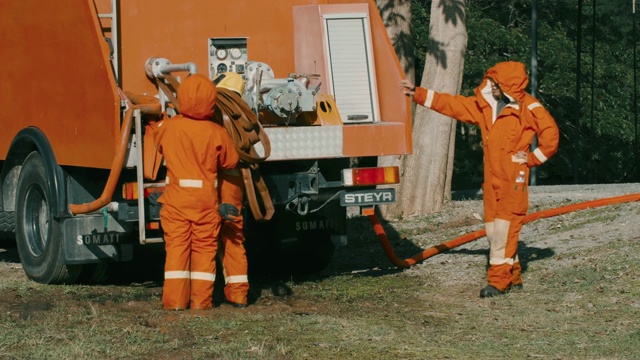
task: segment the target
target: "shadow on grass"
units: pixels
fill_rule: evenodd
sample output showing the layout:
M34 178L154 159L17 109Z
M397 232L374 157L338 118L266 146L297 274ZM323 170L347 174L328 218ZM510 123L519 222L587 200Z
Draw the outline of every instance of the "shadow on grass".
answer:
M343 260L351 261L351 266L342 264L341 268L345 273L356 268L374 269L393 267L396 271L389 269L385 273L402 271L402 269L395 267L384 252L368 219L351 219L355 230L349 240L353 239L355 243L347 254L343 254ZM394 253L399 259L403 260L422 253L425 249L418 246L410 240L401 236L392 225L385 221L381 221ZM531 247L520 241L518 247L518 254L523 272L527 272L527 264L532 261L542 260L554 256L555 252L549 248ZM455 248L442 252L447 254L462 255L485 255L488 263L489 250L488 243L486 248L476 250ZM360 273L364 275L368 273L374 274L381 273L378 271L364 272ZM481 238L475 241L486 241ZM359 249L354 252L354 247ZM353 262L353 258L359 261Z
M553 257L555 253L551 248L547 248L530 247L521 242L518 245L518 255L523 273L527 272L528 263L534 261L541 260ZM471 255L485 255L487 258L487 269L489 265L488 264L489 248L487 247L486 249L476 250L464 249L450 250L446 253L452 254Z

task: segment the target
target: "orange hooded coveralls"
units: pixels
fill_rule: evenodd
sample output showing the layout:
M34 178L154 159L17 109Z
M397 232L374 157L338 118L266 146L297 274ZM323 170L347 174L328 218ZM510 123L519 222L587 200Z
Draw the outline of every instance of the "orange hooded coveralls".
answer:
M220 234L220 255L222 259L225 283L224 292L226 300L235 305L247 305L248 301L247 296L249 288L248 275L248 263L244 243L245 239L243 226L244 222L242 213L244 190L244 180L240 169L241 161L236 169L224 170L219 173L219 181L220 203L233 205L238 210L238 216L233 217L229 220L223 218ZM238 73L224 73L213 81L217 83L218 95L226 95L226 97L241 96L244 88L244 81ZM222 119L229 116L218 111L213 120L221 124L231 119ZM235 144L237 151L241 151L239 144Z
M178 90L178 108L181 114L161 122L154 133L154 140L159 151L163 154L167 168L166 189L159 201L162 205L160 216L164 235L166 254L163 294L164 309L207 309L212 307L213 286L215 279L215 259L217 248L217 238L220 228L221 218L218 212L217 174L220 169L233 169L238 161L238 155L232 142L224 128L210 120L215 108L217 90L214 84L203 75L195 74L183 80Z
M219 175L220 203L225 203L233 205L239 211L239 215L231 220L222 219L222 227L220 233L220 239L222 251L222 259L225 282L225 286L224 291L226 299L233 304L246 305L248 301L247 294L249 289L248 274L248 265L244 243L245 239L243 229L243 223L242 206L244 190L244 181L239 169L223 170Z
M475 96L467 97L456 95L444 94L418 87L412 100L416 103L463 122L478 125L481 129L484 157L484 173L483 194L486 232L490 247L489 266L487 273L488 284L503 292L514 286L522 285L521 268L517 254L518 239L528 207L528 190L529 168L542 164L558 151L559 133L557 125L552 117L537 99L525 92L528 81L524 64L517 62L501 62L488 70L481 85L474 90ZM498 101L492 96L491 81L498 85L510 102L502 109L498 109ZM521 151L526 152L527 156L526 163L520 163L511 157ZM538 135L538 147L531 152L530 148L534 135ZM520 173L524 172L524 180L518 179Z

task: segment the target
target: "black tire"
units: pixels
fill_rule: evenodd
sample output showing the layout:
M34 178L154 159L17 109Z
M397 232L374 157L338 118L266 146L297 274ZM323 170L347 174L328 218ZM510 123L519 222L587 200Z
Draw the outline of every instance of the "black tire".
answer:
M103 284L107 282L109 278L110 268L109 270L110 264L104 263L97 263L93 264L87 264L83 265L82 271L76 281L79 284L92 285L99 284Z
M37 152L32 152L23 163L18 182L16 206L16 239L18 251L25 273L31 279L39 283L48 284L74 283L82 270L82 265L66 265L64 261L63 234L61 223L55 219L50 208L54 194L50 193L48 185L47 176L42 158Z
M286 259L282 264L286 273L303 275L308 274L316 274L322 272L330 263L333 258L335 251L335 247L332 241L329 233L322 231L309 231L298 238L298 240L291 243L284 244L280 244L283 258Z
M248 236L245 245L249 266L249 275L309 275L319 273L329 265L335 253L335 247L329 234L323 231L305 233L293 241L284 242L269 232L263 233L268 235L256 238Z

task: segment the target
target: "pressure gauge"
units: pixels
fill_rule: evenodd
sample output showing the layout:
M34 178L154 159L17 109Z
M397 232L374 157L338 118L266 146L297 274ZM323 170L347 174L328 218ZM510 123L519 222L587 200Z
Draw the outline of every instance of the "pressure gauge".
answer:
M222 48L218 48L217 50L216 48L215 54L217 58L217 59L222 60L226 59L227 55L228 54L226 49Z
M242 57L242 53L240 49L236 47L234 47L229 50L230 55L232 59L236 60L241 58Z
M218 75L219 74L226 73L228 70L228 68L226 64L222 63L219 63L216 69Z

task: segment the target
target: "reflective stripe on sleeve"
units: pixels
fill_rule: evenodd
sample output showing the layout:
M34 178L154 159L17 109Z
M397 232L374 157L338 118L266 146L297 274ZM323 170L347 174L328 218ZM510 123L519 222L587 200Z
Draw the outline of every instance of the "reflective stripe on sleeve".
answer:
M165 279L189 279L190 277L190 272L188 271L166 271L164 274Z
M215 280L215 275L214 273L200 272L192 272L191 275L191 279L194 280L200 280L214 282Z
M548 159L542 152L538 146L533 152L533 153L540 162L541 163L543 163L547 161Z
M434 98L434 91L427 89L427 96L424 105L426 107L431 108L432 103Z
M543 106L539 103L537 102L535 102L531 104L527 107L530 111L538 107L539 107Z
M179 182L179 186L185 188L202 188L203 186L203 182L202 180L184 179L180 179Z
M166 176L165 183L165 185L169 184L170 182L169 176Z
M246 275L235 275L233 276L229 276L225 278L225 282L228 284L235 283L248 283L248 276Z
M497 259L493 258L489 260L491 266L492 265L499 265L506 264L513 265L515 261L514 260L513 258L501 259Z

